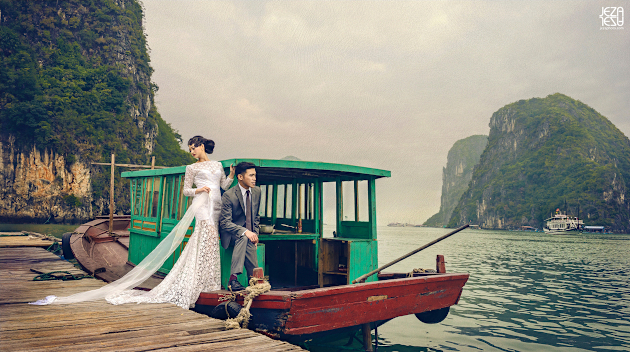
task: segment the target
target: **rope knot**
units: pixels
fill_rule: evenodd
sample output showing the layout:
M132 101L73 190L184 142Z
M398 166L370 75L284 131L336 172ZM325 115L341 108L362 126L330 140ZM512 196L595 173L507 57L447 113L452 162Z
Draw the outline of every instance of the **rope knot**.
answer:
M252 277L249 282L249 286L245 288L246 294L240 293L244 298L244 302L243 307L235 318L226 320L225 325L226 329L236 329L245 328L248 326L251 315L249 310L254 299L259 296L271 290L271 287L268 281L264 280L262 283L258 283L260 279ZM236 298L235 292L221 296L218 300L227 300L228 297Z

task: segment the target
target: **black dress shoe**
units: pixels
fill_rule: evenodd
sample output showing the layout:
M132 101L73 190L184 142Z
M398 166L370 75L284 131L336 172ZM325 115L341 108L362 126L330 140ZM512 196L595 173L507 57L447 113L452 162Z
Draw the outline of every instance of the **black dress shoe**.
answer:
M232 288L231 289L233 292L240 291L245 289L245 287L240 284L241 283L236 280L231 280L230 282L229 280L228 286Z

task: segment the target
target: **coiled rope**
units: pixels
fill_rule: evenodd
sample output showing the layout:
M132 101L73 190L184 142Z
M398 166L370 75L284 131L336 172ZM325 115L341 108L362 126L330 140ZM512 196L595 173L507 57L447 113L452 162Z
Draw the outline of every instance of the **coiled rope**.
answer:
M427 273L436 273L437 271L432 269L414 268L411 272L407 273L407 278L414 277L414 274Z
M85 274L79 274L75 275L67 271L56 271L45 273L38 272L31 269L31 271L35 272L40 274L33 278L33 281L61 280L65 281L72 280L80 280L86 278L93 278L93 276ZM57 273L64 273L67 275L52 275Z
M249 283L249 286L245 288L246 293L244 294L240 292L227 294L219 298L219 301L233 301L236 299L236 295L238 294L244 297L244 304L238 315L234 318L228 318L225 322L225 326L227 330L234 329L247 328L251 315L249 310L254 299L260 295L261 295L271 290L271 285L266 280L261 283L258 283L260 279L252 276ZM226 313L227 311L227 304L226 306Z

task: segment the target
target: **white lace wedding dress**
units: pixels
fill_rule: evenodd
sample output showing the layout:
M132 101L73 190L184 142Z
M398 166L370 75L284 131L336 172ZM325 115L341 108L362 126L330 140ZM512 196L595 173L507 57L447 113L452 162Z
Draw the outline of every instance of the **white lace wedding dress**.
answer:
M187 166L185 176L183 191L185 196L196 196L193 181L197 188L207 187L211 189L209 202L200 206L195 215L196 221L195 229L179 258L169 273L161 283L150 291L127 290L105 298L111 304L120 304L133 302L140 303L158 303L171 302L185 309L193 306L202 291L212 291L220 289L220 266L218 222L221 209L221 194L218 185L227 190L233 180L225 177L221 163L214 161L204 161Z
M40 305L73 303L104 298L109 302L116 305L127 303L159 303L170 302L186 309L193 307L201 292L220 289L220 266L218 222L221 209L221 194L219 186L227 191L233 180L226 177L221 163L213 160L187 165L183 190L185 196L194 196L195 199L189 209L169 235L137 266L125 276L99 289L85 292L66 297L49 296L42 300L32 303ZM179 258L169 273L160 284L150 291L141 291L131 289L145 280L157 270L180 244L193 217L197 220L195 229ZM192 188L193 182L198 189L206 186L212 189L208 198L206 191L195 195L196 188Z

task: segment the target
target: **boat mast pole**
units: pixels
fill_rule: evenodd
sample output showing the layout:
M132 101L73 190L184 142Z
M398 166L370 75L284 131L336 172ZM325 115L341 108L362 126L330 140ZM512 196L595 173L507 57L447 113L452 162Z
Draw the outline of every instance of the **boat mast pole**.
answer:
M385 269L421 251L435 244L468 227L469 227L469 224L466 224L439 238L396 259L370 272L359 277L352 281L353 284L358 283L364 282L368 277Z
M109 233L110 237L112 234L113 226L113 222L114 200L114 186L115 164L115 155L113 152L111 155L111 166L110 191L110 195L109 218Z
M115 154L111 154L111 163L102 163L92 162L91 165L98 165L109 166L111 167L110 188L110 195L109 218L109 227L108 229L110 237L112 235L113 227L114 200L114 179L115 171L114 169L116 166L121 167L144 168L156 169L157 168L168 168L164 166L155 166L155 156L152 156L151 165L120 164L115 164Z

